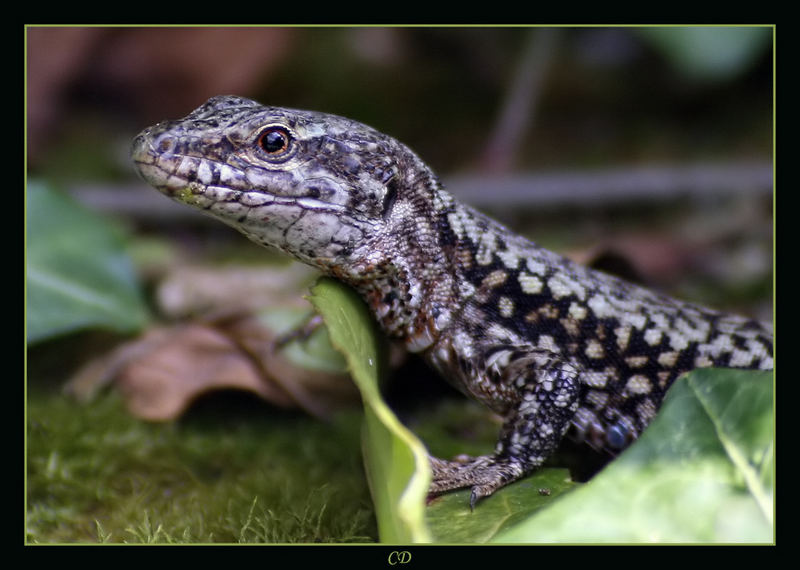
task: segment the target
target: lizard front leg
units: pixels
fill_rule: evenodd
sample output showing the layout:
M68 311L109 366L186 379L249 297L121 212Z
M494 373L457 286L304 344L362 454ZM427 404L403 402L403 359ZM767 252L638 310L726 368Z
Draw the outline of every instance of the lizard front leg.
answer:
M555 451L568 428L579 403L579 370L572 364L553 353L531 348L502 371L502 381L516 388L518 396L505 421L494 454L476 457L462 457L449 461L431 457L433 476L430 493L434 495L458 488L471 487L470 507L474 506L479 499L490 495L498 489L534 471Z

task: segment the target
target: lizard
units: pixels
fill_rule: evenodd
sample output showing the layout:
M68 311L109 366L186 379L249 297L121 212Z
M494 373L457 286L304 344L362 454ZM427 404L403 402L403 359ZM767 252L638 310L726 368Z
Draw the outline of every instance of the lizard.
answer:
M385 333L420 355L445 379L501 416L504 421L493 454L447 460L431 457L431 496L462 488L470 488L470 505L540 468L567 434L616 454L639 436L658 411L667 390L680 375L697 367L773 369L773 338L770 325L676 299L586 267L539 246L448 194L430 167L403 143L359 122L331 114L267 106L239 96L215 96L181 120L161 122L142 131L133 141L131 157L141 177L163 194L224 221L255 242L283 252L353 287L364 299Z

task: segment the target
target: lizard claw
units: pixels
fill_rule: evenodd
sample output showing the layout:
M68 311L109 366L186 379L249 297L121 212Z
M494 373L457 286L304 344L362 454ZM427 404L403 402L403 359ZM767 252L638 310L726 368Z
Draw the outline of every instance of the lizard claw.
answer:
M472 511L479 500L489 496L502 487L522 477L526 472L522 464L512 458L493 456L480 456L475 458L469 457L460 457L456 460L448 461L435 458L431 458L431 463L433 470L433 477L430 489L430 494L437 495L448 491L467 487L471 487L470 502L470 507Z

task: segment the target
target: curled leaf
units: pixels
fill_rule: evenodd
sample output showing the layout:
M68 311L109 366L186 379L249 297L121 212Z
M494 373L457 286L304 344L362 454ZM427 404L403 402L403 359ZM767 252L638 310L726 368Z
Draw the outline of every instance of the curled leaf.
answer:
M425 500L430 480L430 469L425 448L417 438L401 424L381 398L379 387L383 359L372 319L360 298L339 282L324 278L312 288L311 301L323 317L330 331L332 342L345 354L352 376L360 391L365 411L364 448L365 464L375 507L381 541L394 543L429 542L431 538L425 519Z

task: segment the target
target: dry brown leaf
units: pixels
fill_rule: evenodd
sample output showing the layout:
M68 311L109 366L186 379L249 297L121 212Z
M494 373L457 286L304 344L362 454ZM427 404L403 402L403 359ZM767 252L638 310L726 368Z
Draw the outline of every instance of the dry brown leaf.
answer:
M311 308L299 292L305 291L319 274L308 266L297 262L284 266L237 266L215 267L186 265L173 268L160 282L156 295L160 311L166 316L172 319L218 311L255 311L267 307L301 306Z
M280 350L273 350L274 335L252 317L240 316L227 319L221 323L198 323L153 329L135 341L124 345L105 357L90 363L74 377L68 386L69 392L85 401L111 381L118 387L130 412L135 416L154 421L164 421L178 418L199 395L216 390L237 389L253 393L274 405L286 408L298 407L316 416L327 417L334 410L358 401L356 391L346 373L337 374L307 369L290 362Z
M298 407L316 416L327 417L334 410L358 401L357 393L344 369L339 372L321 371L290 360L283 349L276 347L276 332L255 315L263 307L298 308L301 313L312 308L300 293L316 275L298 263L285 267L259 267L237 266L212 268L199 266L183 266L175 268L162 280L157 296L162 313L172 318L197 315L184 324L154 328L135 340L124 344L105 356L94 360L82 368L67 385L67 392L84 401L89 400L100 390L113 383L119 388L131 413L145 419L159 421L174 419L182 414L198 396L216 390L235 389L248 391L279 407Z

